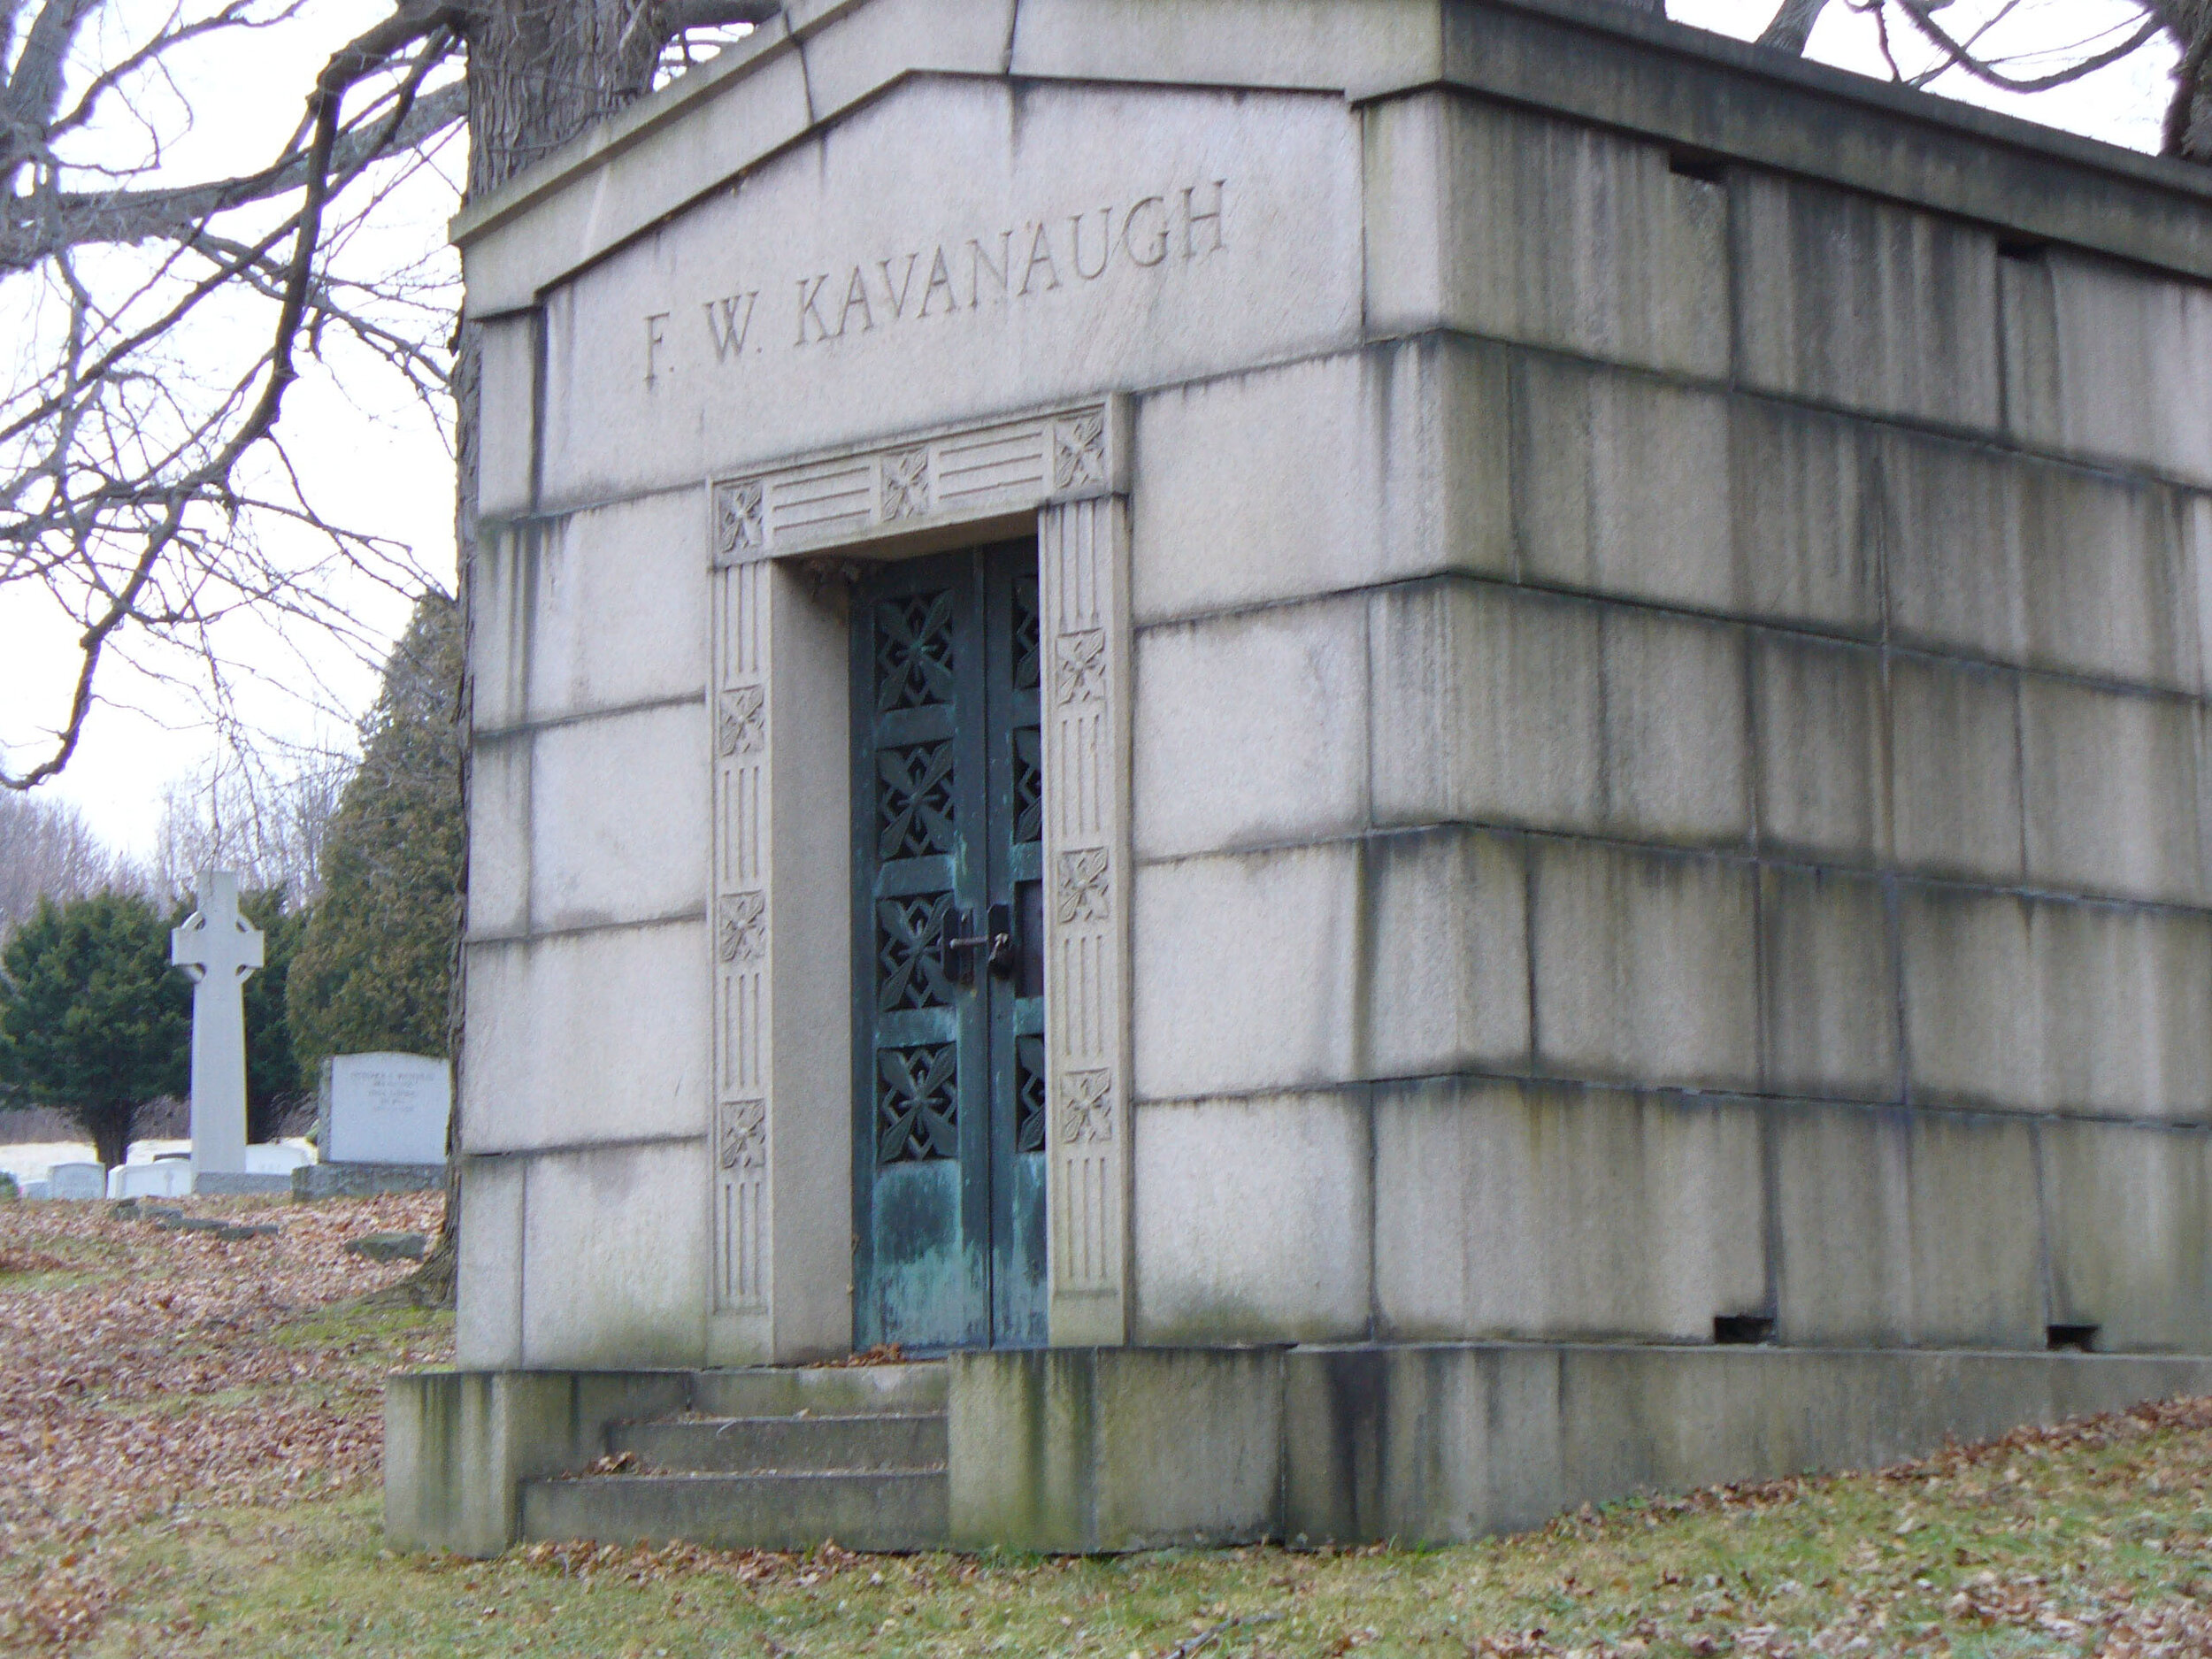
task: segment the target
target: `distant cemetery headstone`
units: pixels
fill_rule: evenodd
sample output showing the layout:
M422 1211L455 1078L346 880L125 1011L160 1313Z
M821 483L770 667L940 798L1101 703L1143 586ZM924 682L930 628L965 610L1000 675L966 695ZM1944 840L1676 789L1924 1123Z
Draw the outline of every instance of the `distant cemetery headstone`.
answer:
M48 1197L57 1200L94 1200L105 1196L107 1189L107 1171L105 1166L97 1163L66 1163L51 1166L48 1174Z
M193 1190L189 1159L170 1157L143 1164L119 1165L108 1171L107 1196L112 1199L138 1198L172 1198L189 1195Z
M321 1094L320 1153L325 1163L443 1164L451 1097L449 1067L445 1060L395 1053L371 1053L334 1056L326 1061Z
M332 1056L324 1062L319 1097L318 1139L321 1162L294 1171L291 1187L296 1199L365 1195L374 1193L426 1189L442 1184L451 1098L450 1070L447 1061L396 1052Z

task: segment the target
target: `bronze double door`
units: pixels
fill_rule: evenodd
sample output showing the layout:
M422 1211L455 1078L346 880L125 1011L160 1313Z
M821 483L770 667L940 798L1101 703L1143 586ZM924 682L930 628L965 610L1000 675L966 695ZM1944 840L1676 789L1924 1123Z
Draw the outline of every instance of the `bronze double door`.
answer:
M852 611L856 1340L863 1346L895 1341L912 1350L1041 1345L1046 1341L1042 856L1038 565L1035 541L1025 540L887 565L856 587Z

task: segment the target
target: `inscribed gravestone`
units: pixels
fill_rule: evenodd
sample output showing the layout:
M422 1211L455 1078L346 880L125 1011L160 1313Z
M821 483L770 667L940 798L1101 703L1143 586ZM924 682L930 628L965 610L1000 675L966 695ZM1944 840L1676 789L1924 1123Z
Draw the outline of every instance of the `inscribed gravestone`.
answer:
M48 1197L58 1200L85 1200L104 1198L106 1188L106 1169L97 1163L68 1163L53 1165L48 1172Z
M391 1052L332 1056L324 1064L320 1154L326 1164L442 1164L445 1159L451 1099L449 1066L443 1060Z
M173 933L171 962L184 970L195 983L193 1037L190 1071L192 1166L196 1179L202 1173L243 1174L246 1171L246 1075L242 986L264 963L263 935L238 914L236 877L232 872L202 871L196 886L200 908Z
M192 1189L190 1167L188 1160L165 1159L156 1162L117 1166L109 1171L107 1196L112 1199L134 1198L172 1198L189 1195Z

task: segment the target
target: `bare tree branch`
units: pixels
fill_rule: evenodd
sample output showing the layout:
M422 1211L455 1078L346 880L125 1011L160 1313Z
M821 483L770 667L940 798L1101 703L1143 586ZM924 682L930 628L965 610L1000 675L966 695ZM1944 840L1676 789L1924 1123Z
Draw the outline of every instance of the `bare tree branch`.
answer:
M45 0L29 27L0 104L0 181L8 179L23 159L43 150L46 134L61 104L67 58L79 31L102 0Z
M0 233L0 273L27 269L61 247L101 243L129 245L157 238L189 239L204 220L243 206L280 197L301 188L306 180L309 155L299 148L256 174L163 190L58 195L45 202L25 202ZM392 131L351 128L333 146L332 166L349 174L381 155L427 142L466 119L466 85L457 81L423 95Z
M2195 160L2212 159L2212 0L2134 0L2132 18L2095 31L2070 48L2039 45L2032 52L2003 53L1994 43L2001 33L2029 16L2019 0L2004 0L1993 10L1976 10L1972 27L1948 28L1935 14L1955 8L1960 0L1844 0L1874 25L1878 49L1894 80L1909 86L1923 87L1956 72L2004 92L2030 95L2071 84L2115 66L2164 39L2179 53L2173 96L2163 118L2165 153ZM1802 56L1831 0L1781 0L1757 43ZM1935 54L1932 61L1908 68L1900 57L1900 31L1892 27L1892 12L1901 14L1907 44L1916 39ZM2045 61L2063 57L2059 67L2039 73L2022 73L2008 66L2030 57Z
M1757 39L1756 44L1802 56L1806 50L1813 30L1824 12L1829 0L1783 0L1782 5Z
M2077 81L2130 56L2162 34L2163 26L2155 15L2147 15L2136 30L2119 43L2044 76L2010 77L1945 31L1931 15L1948 0L1893 0L1920 34L1943 54L1946 60L1939 69L1957 68L1988 84L2011 92L2031 94Z
M49 757L16 776L0 770L0 785L17 789L28 788L64 770L81 741L102 657L117 630L134 616L165 554L184 532L188 512L204 503L234 510L230 477L242 457L273 430L288 389L298 375L294 357L313 286L313 265L334 173L344 96L357 82L387 66L396 52L428 42L403 83L373 154L388 147L412 108L423 77L457 44L458 7L415 0L331 57L318 79L307 107L313 134L304 158L303 202L296 216L273 341L258 375L260 389L247 414L204 461L180 477L163 480L162 501L134 559L79 639L80 663L66 718ZM257 251L230 273L260 257Z
M651 87L657 75L781 11L763 0L403 0L323 63L301 121L264 167L211 180L172 182L164 165L164 101L184 97L172 58L181 48L203 53L227 31L265 30L303 14L308 0L176 0L148 27L125 27L121 0L0 0L0 281L19 302L18 380L0 393L0 593L40 588L74 631L75 661L50 744L12 767L0 753L0 789L25 789L62 771L78 750L105 665L117 655L171 696L198 675L219 729L235 674L213 655L216 628L253 615L375 658L387 644L334 596L366 582L410 596L432 580L407 548L331 522L314 508L278 429L288 393L311 360L369 352L447 426L456 348L467 362L468 331L454 332L452 266L442 245L429 265L345 276L362 226L408 178L457 188L442 144L470 126L469 189L485 189ZM239 297L269 311L257 350L236 353L233 307ZM323 664L308 650L287 672L313 691ZM470 456L466 382L455 448ZM466 75L445 73L466 50Z
M780 0L668 0L662 9L661 29L665 36L695 30L760 25L774 19L784 9Z

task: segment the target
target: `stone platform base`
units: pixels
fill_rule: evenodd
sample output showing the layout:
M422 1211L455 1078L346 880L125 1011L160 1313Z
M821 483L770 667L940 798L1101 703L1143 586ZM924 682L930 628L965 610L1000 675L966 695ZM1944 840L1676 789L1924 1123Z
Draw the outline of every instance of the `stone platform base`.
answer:
M192 1191L197 1196L219 1196L283 1194L291 1193L293 1171L270 1172L231 1172L201 1171L192 1178Z
M2176 1395L2212 1392L2212 1356L2139 1356L2057 1353L1472 1344L1233 1349L1071 1349L954 1355L945 1366L949 1417L943 1535L954 1548L1088 1553L1263 1540L1448 1541L1535 1525L1580 1503L1818 1470L1878 1466L1963 1440ZM738 1381L819 1372L428 1372L391 1378L386 1388L386 1523L394 1545L495 1555L523 1536L525 1486L585 1470L631 1425L681 1415ZM718 1542L737 1542L727 1517L708 1529Z
M296 1202L338 1197L361 1197L388 1194L433 1190L444 1186L447 1167L442 1164L318 1164L304 1165L289 1172L288 1190Z

